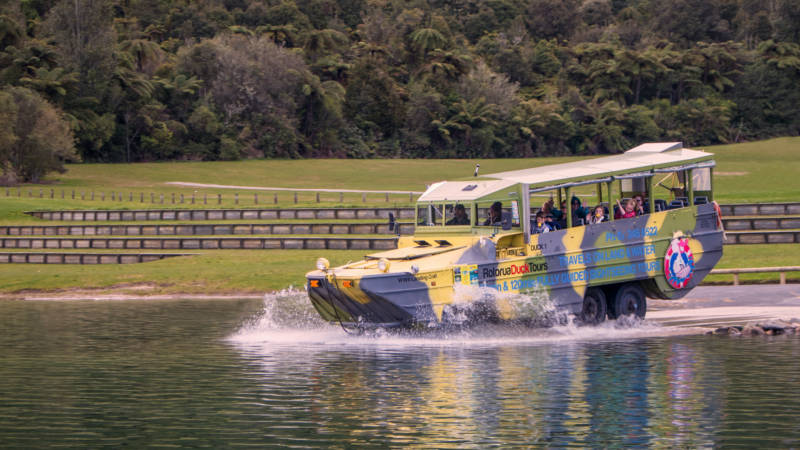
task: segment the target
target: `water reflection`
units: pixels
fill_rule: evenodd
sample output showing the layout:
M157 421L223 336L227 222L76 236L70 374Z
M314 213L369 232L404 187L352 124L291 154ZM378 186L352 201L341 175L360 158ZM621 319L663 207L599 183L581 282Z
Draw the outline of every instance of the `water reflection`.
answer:
M340 329L322 323L289 296L260 302L86 302L0 303L0 437L4 447L135 445L213 446L260 445L481 448L489 446L612 447L797 446L800 442L800 399L794 394L800 386L800 339L793 337L742 339L707 337L651 337L660 331L644 323L620 329L609 326L597 329L567 327L550 330L488 328L438 335L395 335L349 336Z

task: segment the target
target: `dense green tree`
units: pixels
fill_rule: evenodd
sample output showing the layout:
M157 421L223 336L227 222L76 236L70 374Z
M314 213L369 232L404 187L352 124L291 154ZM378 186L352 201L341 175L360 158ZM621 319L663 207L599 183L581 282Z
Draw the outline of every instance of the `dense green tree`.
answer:
M20 87L10 87L0 91L0 136L0 166L2 170L2 178L6 183L21 182L39 182L48 172L57 171L63 172L63 162L68 161L78 161L75 151L72 132L68 123L60 112L34 91Z
M617 152L642 141L665 139L704 144L800 133L800 0L667 0L659 3L649 0L431 0L426 2L391 0L28 0L0 3L0 83L6 105L12 105L9 89L21 89L53 106L74 134L76 151L87 161L128 161L174 159L234 159L252 157L420 157L515 156ZM5 130L0 140L11 143Z

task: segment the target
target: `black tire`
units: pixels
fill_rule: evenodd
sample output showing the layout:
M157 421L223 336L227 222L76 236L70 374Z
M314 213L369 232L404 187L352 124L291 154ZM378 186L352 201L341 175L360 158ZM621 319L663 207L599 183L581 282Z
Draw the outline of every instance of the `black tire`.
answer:
M607 312L607 303L605 295L602 289L598 288L588 288L584 297L582 309L580 316L581 322L588 324L597 324L605 321Z
M630 283L621 286L617 291L614 298L613 305L609 313L610 317L617 318L628 315L634 314L638 317L644 319L647 307L645 294L639 283Z

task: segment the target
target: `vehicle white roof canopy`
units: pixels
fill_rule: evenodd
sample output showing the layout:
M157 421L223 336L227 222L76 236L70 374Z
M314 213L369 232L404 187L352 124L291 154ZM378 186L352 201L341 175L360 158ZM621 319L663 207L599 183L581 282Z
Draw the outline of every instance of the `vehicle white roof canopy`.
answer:
M484 180L441 182L432 185L419 197L418 201L463 201L474 200L485 196L502 189L515 185L516 182L508 180Z
M682 148L682 144L677 141L667 143L647 143L629 150L622 154L547 166L489 174L471 181L440 182L430 186L418 201L459 201L476 200L499 190L518 184L528 184L531 189L575 183L613 176L618 178L636 176L646 176L656 172L676 171L692 168L713 166L713 154L701 151Z

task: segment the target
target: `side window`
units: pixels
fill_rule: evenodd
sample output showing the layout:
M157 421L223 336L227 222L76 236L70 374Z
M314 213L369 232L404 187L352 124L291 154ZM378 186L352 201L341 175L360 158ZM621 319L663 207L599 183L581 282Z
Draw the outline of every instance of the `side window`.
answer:
M496 201L492 202L480 203L477 206L477 210L476 225L481 226L502 226L505 219L508 227L515 226L519 226L519 210L517 205L516 218L514 216L514 208L513 204L517 202L516 200L504 202Z
M470 225L469 211L465 205L456 203L458 204L449 204L445 205L445 224L449 226L452 225Z
M428 213L428 209L427 205L425 206L418 206L417 211L417 225L423 226L427 226L429 222Z
M441 225L443 222L443 213L441 205L424 205L417 208L417 225L424 226L432 226Z

